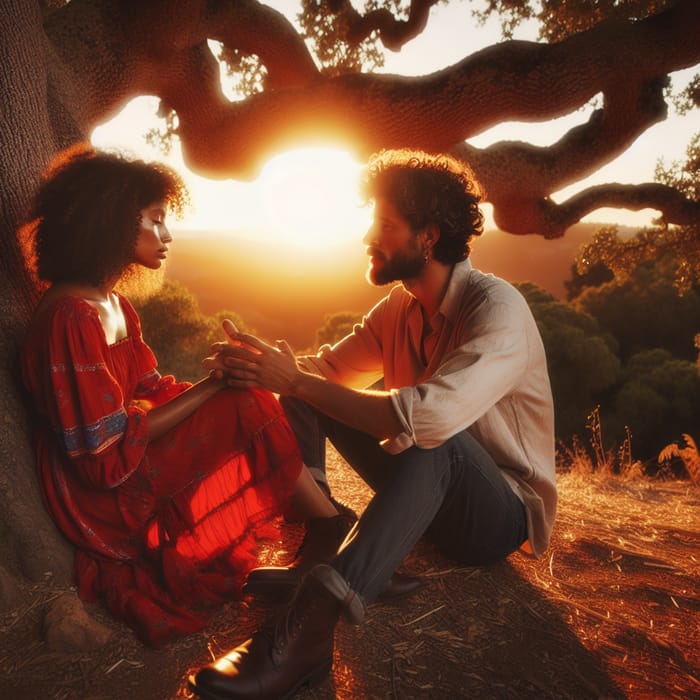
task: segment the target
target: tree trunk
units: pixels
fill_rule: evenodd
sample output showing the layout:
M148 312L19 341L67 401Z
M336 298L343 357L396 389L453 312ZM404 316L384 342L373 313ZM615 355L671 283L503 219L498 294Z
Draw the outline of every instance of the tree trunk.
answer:
M16 229L35 186L37 176L60 148L82 136L76 132L66 110L62 109L55 93L55 83L50 74L57 66L44 37L41 14L37 3L29 0L8 0L2 6L3 31L0 35L0 106L0 187L1 199L0 220L0 384L3 388L0 397L0 560L11 574L35 580L42 579L49 571L60 583L72 581L72 551L55 527L43 505L36 473L28 406L21 384L18 353L26 325L36 299L36 294L25 271L17 242Z

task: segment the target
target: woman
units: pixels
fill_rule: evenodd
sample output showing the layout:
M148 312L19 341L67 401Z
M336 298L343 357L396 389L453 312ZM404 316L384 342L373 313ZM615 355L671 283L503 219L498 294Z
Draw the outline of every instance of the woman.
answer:
M206 625L214 605L237 594L246 574L256 562L256 540L275 517L288 508L322 523L345 521L302 464L297 444L275 397L266 391L234 391L212 376L192 385L159 374L155 357L143 340L136 310L116 288L135 268L160 269L172 239L165 222L169 210L181 215L188 194L180 178L165 166L130 160L81 146L62 154L41 182L22 239L31 267L45 290L29 329L22 355L23 378L37 412L37 459L44 500L61 532L76 546L76 573L80 596L89 601L102 596L113 615L131 625L142 639L155 646Z

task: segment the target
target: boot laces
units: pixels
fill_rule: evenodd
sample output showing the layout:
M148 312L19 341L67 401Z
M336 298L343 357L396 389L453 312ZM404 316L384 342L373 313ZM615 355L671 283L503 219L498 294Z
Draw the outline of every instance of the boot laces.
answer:
M296 595L283 614L278 616L269 626L267 630L268 637L272 643L272 652L276 655L281 655L287 645L290 638L295 638L299 633L302 628L305 621L309 616L309 612L313 607L313 603L305 605L296 605L298 597Z

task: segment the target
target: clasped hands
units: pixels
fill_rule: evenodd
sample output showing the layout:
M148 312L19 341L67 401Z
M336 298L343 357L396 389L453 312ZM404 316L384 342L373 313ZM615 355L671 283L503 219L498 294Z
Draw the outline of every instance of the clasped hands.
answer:
M211 346L211 355L203 360L202 365L216 379L225 380L228 386L239 389L262 388L281 395L294 393L296 383L302 374L292 350L286 341L276 341L275 346L269 345L255 336L239 332L232 322L226 318L222 325L229 342L218 342Z

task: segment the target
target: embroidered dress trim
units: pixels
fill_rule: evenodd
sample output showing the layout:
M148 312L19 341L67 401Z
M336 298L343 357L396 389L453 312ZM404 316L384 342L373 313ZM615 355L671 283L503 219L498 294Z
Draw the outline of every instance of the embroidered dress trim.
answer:
M72 457L84 454L98 454L120 439L127 427L127 417L125 409L121 408L113 414L104 417L93 423L85 426L80 425L63 430L63 440L68 454Z

